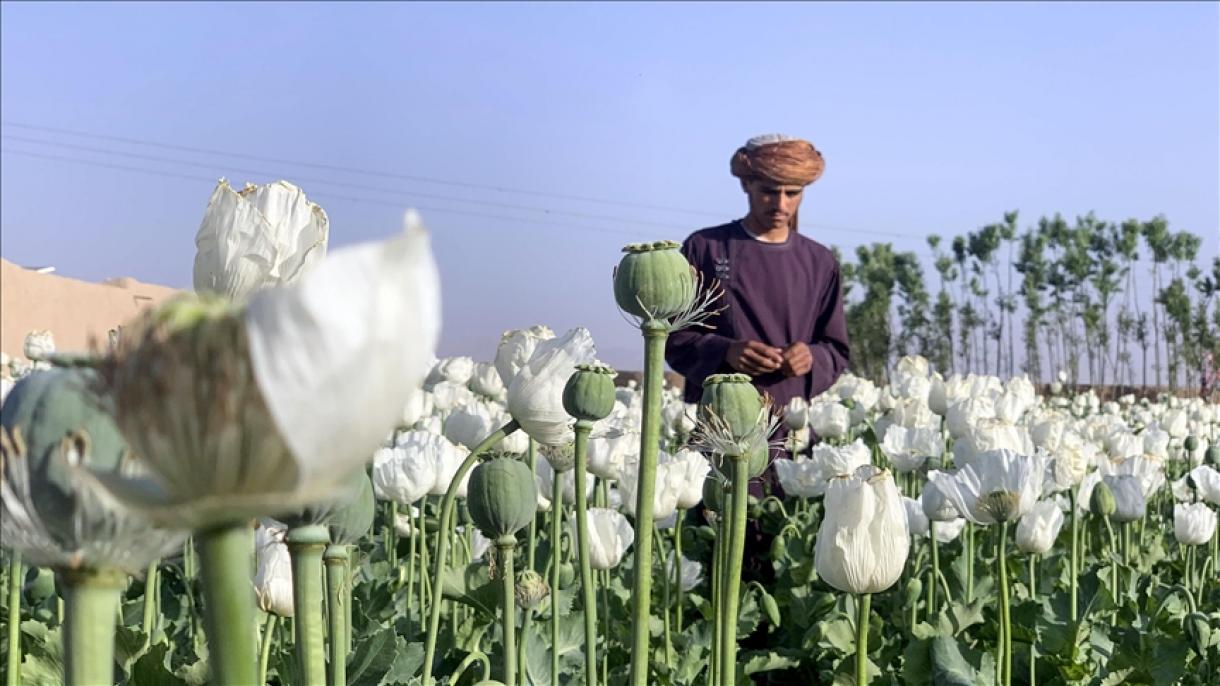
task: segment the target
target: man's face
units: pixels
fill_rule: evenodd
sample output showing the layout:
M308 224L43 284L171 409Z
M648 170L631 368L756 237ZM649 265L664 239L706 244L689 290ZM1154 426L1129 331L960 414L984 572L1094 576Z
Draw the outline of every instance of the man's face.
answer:
M767 231L788 227L802 200L804 187L797 185L787 185L764 179L756 179L745 183L745 189L749 199L749 212L755 226Z

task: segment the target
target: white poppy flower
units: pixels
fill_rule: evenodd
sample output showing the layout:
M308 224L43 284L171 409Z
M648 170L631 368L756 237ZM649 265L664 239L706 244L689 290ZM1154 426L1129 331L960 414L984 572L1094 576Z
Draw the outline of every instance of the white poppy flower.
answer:
M848 408L836 401L817 401L810 404L808 411L809 427L821 438L836 438L847 435L851 425L851 414Z
M906 513L898 490L889 472L865 464L851 476L834 478L826 489L825 514L817 535L814 564L820 578L837 590L854 593L877 593L890 588L902 573L910 547L910 536Z
M465 356L457 356L438 359L430 371L425 381L425 385L434 385L443 381L460 386L466 386L475 372L475 363L472 358Z
M56 346L51 332L46 330L36 330L28 333L25 338L23 344L23 353L27 359L37 361L56 352Z
M1053 500L1041 500L1036 503L1020 519L1016 530L1015 539L1018 548L1026 553L1045 554L1052 548L1064 521L1064 514Z
M623 431L589 438L587 450L587 471L602 479L616 480L623 465L630 460L638 460L640 445L640 434L634 431Z
M939 431L926 428L911 429L898 425L890 425L886 430L880 446L893 465L897 473L909 473L921 468L928 459L939 457L943 451L944 445Z
M468 382L468 388L474 392L490 399L503 402L506 396L506 388L493 363L480 362L475 365L473 374Z
M666 483L673 483L678 485L677 507L681 509L687 509L695 507L702 501L704 481L711 470L711 465L703 455L693 450L687 449L680 449L667 460L668 467L676 472L671 481L667 478Z
M568 380L574 372L577 364L593 362L595 354L594 342L586 328L575 328L562 337L539 342L529 360L512 379L507 392L508 411L526 433L540 444L561 445L571 440L571 425L573 420L563 407L562 394Z
M433 399L434 410L444 413L475 401L474 393L463 384L459 384L446 380L442 380L428 389Z
M195 240L197 250L194 265L194 290L199 293L216 293L232 299L243 300L262 288L293 283L323 260L326 254L329 228L328 217L322 208L308 200L301 189L285 181L259 186L249 184L241 191L233 191L226 179L221 179L213 193Z
M807 498L818 497L824 493L826 483L822 476L822 471L820 464L812 462L804 456L799 456L794 459L777 459L773 463L777 478L785 494L792 497L802 497Z
M589 508L586 513L586 519L589 542L589 554L591 568L600 570L611 569L618 565L627 549L631 546L635 539L634 529L626 517L614 510L606 508ZM570 519L573 538L577 536L575 514Z
M658 459L654 488L653 515L655 520L660 520L670 516L676 512L679 499L686 487L684 482L685 470L684 465L671 463L663 452ZM639 460L633 460L625 463L619 474L617 483L622 502L622 508L629 516L636 517Z
M929 520L927 516L923 511L921 502L912 498L906 496L902 496L902 502L907 519L910 535L914 537L927 537L929 530Z
M937 471L929 472L929 478L959 512L977 524L987 524L1016 521L1029 510L1041 495L1045 466L1044 458L1021 455L1009 450L999 450L980 456L954 474Z
M408 433L407 447L379 448L374 455L372 474L375 495L379 500L396 502L402 505L410 505L418 501L432 490L437 480L437 460L425 450L428 441L440 438L417 431Z
M537 488L537 502L539 511L549 511L552 504L551 500L553 495L554 481L556 474L549 461L545 459L539 459L536 464L535 480ZM575 470L567 469L559 474L561 494L565 505L573 505L576 501ZM586 502L593 497L595 483L595 479L585 478L585 498Z
M924 486L920 500L921 506L928 519L939 523L948 522L961 518L960 514L954 505L936 485L934 481L928 481Z
M443 432L445 437L454 443L472 449L476 447L497 429L504 424L498 411L488 404L480 401L474 401L453 409L443 421Z
M1203 545L1210 541L1215 531L1217 524L1217 513L1204 503L1187 504L1177 503L1174 507L1174 532L1176 540L1180 543L1186 545Z
M1220 472L1208 465L1200 465L1191 470L1188 477L1195 483L1195 488L1202 499L1210 504L1220 506Z
M503 333L497 349L494 365L505 387L509 386L518 372L531 358L538 343L555 338L555 334L550 328L543 325L536 325L527 329L511 330Z
M800 396L795 396L788 403L783 410L784 422L788 429L793 431L805 428L808 424L809 419L808 414L809 405L806 399Z
M255 550L256 568L253 582L258 605L261 610L283 617L294 617L294 605L291 559L285 540L287 528L276 520L264 519L255 531Z
M680 586L683 592L689 592L696 588L703 580L703 567L701 563L690 559L683 555L681 559L681 573ZM674 579L677 573L677 569L675 551L670 550L666 560L666 572L670 579Z

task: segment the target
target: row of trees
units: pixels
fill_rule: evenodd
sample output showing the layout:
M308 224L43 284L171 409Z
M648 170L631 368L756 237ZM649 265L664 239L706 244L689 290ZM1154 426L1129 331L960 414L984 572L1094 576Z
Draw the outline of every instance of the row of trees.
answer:
M1027 373L1036 381L1050 381L1061 369L1073 384L1167 387L1174 391L1205 386L1213 363L1220 363L1220 257L1208 265L1196 262L1201 237L1185 231L1172 231L1162 215L1146 221L1105 222L1090 213L1070 223L1060 216L1044 217L1023 231L1018 228L1018 212L1011 211L998 222L948 240L933 234L926 239L934 257L935 279L928 284L923 263L915 253L895 251L889 242L858 247L852 263L841 258L855 373L881 380L898 356L921 353L942 371L987 373L1002 376Z

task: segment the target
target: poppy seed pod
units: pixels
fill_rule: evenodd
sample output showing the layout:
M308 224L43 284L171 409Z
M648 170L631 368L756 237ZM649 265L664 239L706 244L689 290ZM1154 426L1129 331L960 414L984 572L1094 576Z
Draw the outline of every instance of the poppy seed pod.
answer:
M717 417L725 423L734 439L739 440L747 436L757 426L762 408L762 398L751 382L749 376L742 374L713 374L704 381L703 392L698 410L705 420L708 414Z
M1108 485L1103 481L1096 484L1091 494L1090 501L1090 509L1093 514L1108 517L1112 515L1117 509L1117 504L1113 493Z
M629 244L622 249L625 254L614 272L614 293L617 304L625 312L646 319L664 319L681 313L691 305L696 295L696 282L694 272L689 262L679 251L680 244L673 241L658 241L649 243Z
M1186 450L1192 452L1198 448L1198 439L1195 435L1190 435L1185 438L1184 442L1184 446Z
M533 475L527 465L509 457L492 460L476 466L472 472L468 487L468 507L472 520L481 531L492 540L514 535L532 521L536 512L537 491Z
M575 419L593 422L601 420L608 416L614 408L615 400L615 391L614 380L616 373L611 367L596 363L576 365L576 370L569 378L563 390L563 404L566 411Z

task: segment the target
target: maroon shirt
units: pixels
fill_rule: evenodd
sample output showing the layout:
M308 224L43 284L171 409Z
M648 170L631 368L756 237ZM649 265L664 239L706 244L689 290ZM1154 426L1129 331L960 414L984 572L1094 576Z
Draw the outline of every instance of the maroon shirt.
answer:
M781 349L798 340L808 344L813 358L812 371L802 376L786 377L779 371L753 377L757 389L769 393L778 408L797 396L809 398L825 391L848 365L850 356L840 283L840 268L832 252L822 244L793 231L784 243L765 243L750 236L739 221L696 231L684 243L681 251L709 284L718 279L725 293L715 306L729 306L706 322L715 328L694 327L669 335L666 348L667 363L685 378L685 402L698 402L702 394L702 382L711 374L733 372L724 359L728 347L734 340L753 339Z

